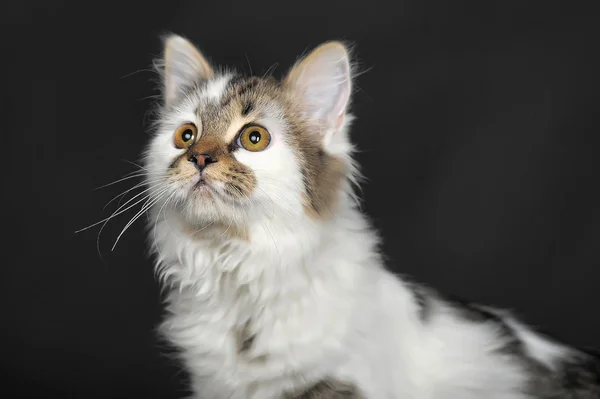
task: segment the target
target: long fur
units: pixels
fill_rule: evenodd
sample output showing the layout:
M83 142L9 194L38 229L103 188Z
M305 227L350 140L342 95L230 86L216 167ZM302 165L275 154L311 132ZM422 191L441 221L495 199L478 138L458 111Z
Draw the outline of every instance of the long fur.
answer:
M153 202L149 227L150 245L156 255L157 272L166 293L166 316L160 332L176 348L189 377L193 399L365 398L372 399L486 399L600 398L599 360L538 334L507 312L449 299L427 287L409 283L385 269L380 253L378 236L357 205L353 183L358 177L348 133L351 117L345 105L342 124L334 128L312 121L309 106L281 82L259 81L252 86L246 78L227 72L189 82L178 99L162 106L146 156L145 168ZM234 201L196 195L191 186L197 176L185 158L185 150L173 148L172 134L180 123L193 122L204 127L196 145L211 137L224 140L245 121L237 111L226 111L227 96L240 103L240 109L256 109L259 121L273 133L273 143L261 154L235 149L226 158L251 170L257 184L252 192ZM326 171L344 170L339 185L319 181ZM300 80L322 72L320 64L297 74ZM308 187L333 191L333 195L306 191ZM332 91L332 105L344 88ZM344 53L331 45L326 51ZM326 140L314 132L330 134ZM183 44L175 37L172 46ZM331 95L325 90L313 95ZM321 199L311 202L311 194ZM323 65L329 60L321 54ZM311 80L301 81L310 87Z

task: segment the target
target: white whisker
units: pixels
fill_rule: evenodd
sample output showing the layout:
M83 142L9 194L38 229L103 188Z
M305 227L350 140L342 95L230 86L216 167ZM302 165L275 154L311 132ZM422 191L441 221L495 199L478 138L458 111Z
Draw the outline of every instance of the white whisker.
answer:
M142 170L147 171L148 171L148 169L134 162L127 160L123 159L122 161L123 161L137 167Z
M220 235L223 236L227 233L227 232L231 226L233 222L233 218L231 218L230 221L229 225L225 231Z
M191 237L200 232L213 225L214 223L214 221L212 222L207 225L206 225L192 233L191 235L190 233L190 237Z
M98 190L118 183L127 180L134 178L141 177L145 176L147 174L144 172L136 171L134 172L129 174L124 176L124 177L107 184L102 185L95 188L94 189L94 190Z
M100 249L100 237L102 232L107 224L116 214L113 213L110 217L106 219L104 223L101 227L97 235L96 244L97 250L101 258L102 258L101 252ZM123 212L138 204L139 203L152 197L152 192L137 202L126 209ZM144 190L141 194L146 191L148 191L149 190ZM126 204L122 205L125 206ZM143 204L142 207L144 206Z
M271 76L277 67L278 67L279 63L280 62L276 62L272 65L271 65L263 75L263 79L264 78L268 76Z
M176 193L177 192L173 192L165 201L164 203L159 210L154 224L153 231L154 238L154 242L157 243L156 232L158 222L162 211L164 210L165 214L165 221L167 217L166 214L166 206ZM157 251L159 251L158 245L157 247Z
M118 205L119 206L120 206L122 201L127 194L135 189L145 186L145 185L157 183L163 180L162 176L161 178L158 178L150 180L146 180L142 182L137 184L131 188L121 193L114 197L109 201L107 203L103 208L103 212L108 206L109 205L118 198L123 197L119 200Z
M77 233L84 231L90 228L98 225L109 220L115 216L119 215L141 202L148 197L145 197L126 208L125 209L121 209L136 198L148 191L156 187L161 186L158 184L149 188L148 188L137 194L129 200L108 217L95 223L81 229L74 231Z
M121 237L130 226L142 215L149 209L164 197L165 193L169 190L169 188L165 188L153 199L149 202L145 203L142 208L126 225L118 236L111 250L113 252L117 244Z

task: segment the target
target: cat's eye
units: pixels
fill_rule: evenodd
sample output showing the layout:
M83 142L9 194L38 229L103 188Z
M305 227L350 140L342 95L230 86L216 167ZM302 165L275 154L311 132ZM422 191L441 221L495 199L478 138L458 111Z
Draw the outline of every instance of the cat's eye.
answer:
M186 123L178 127L174 135L174 143L176 147L180 149L189 147L190 145L194 143L197 133L197 128L194 124L190 123Z
M255 152L264 150L269 144L271 140L271 137L268 131L264 128L260 126L255 125L251 125L244 128L240 134L238 138L238 145L249 151Z

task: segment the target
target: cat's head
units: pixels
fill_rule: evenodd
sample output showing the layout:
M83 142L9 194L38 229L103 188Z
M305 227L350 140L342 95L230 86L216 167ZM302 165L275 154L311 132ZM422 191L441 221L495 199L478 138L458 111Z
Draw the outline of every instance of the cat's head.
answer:
M277 215L306 216L315 219L327 219L334 213L339 201L349 194L348 180L352 179L354 170L350 156L352 149L346 129L351 118L347 111L352 91L351 66L347 47L338 42L329 42L319 46L293 66L281 81L270 76L250 77L215 69L194 45L182 37L174 35L166 38L161 66L162 84L162 102L153 137L146 154L147 181L158 203L167 202L169 207L175 207L190 224L199 225L217 222L240 225Z

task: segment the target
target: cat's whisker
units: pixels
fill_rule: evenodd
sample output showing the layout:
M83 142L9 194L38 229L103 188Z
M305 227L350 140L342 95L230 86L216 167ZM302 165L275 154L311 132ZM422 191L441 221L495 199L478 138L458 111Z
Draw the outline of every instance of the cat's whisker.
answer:
M284 208L281 209L300 226L305 226L300 220L297 215L294 214L290 211ZM275 202L269 194L264 190L258 187L256 188L261 191L267 198L272 205L273 206L272 211L272 215L269 219L273 218L275 211ZM278 198L281 202L289 202L291 199L282 194L278 193L277 192ZM270 178L280 184L285 186L286 184L276 179ZM288 188L293 187L288 185L287 184Z
M121 201L125 198L127 194L135 189L142 187L149 184L154 184L159 183L165 179L161 177L159 178L152 179L150 180L146 180L142 182L127 190L111 199L103 208L103 212L106 208L106 207L116 199L120 197L121 197L118 202L117 205L118 207L121 206Z
M261 224L267 233L270 237L273 243L275 249L278 255L279 261L281 261L281 255L275 239L270 228L265 223L264 219L259 219ZM247 195L241 192L237 187L232 187L237 191L238 191L241 197L249 201L249 204L241 204L242 210L247 217L246 206L250 206L254 201ZM261 189L256 187L264 193L273 205L273 209L272 211L274 216L274 203L268 194ZM272 217L268 218L270 224Z
M223 236L227 233L230 228L232 224L234 219L231 216L230 218L230 222L227 228L221 235L222 236Z
M249 58L247 54L248 53L243 54L245 55L248 65L250 73L250 75L253 75L253 71L251 66Z
M119 79L124 79L132 76L142 72L148 72L152 73L155 72L151 69L143 68L145 69L140 69L130 73L124 75L118 78Z
M174 236L176 236L175 232L173 230L166 213L167 209L165 208L164 212L163 210L163 215L165 216L165 220L164 218L165 223L169 229L171 234ZM176 197L175 202L173 205L176 207L181 200L181 198L177 198Z
M105 227L111 219L115 216L117 216L117 214L113 214L108 218L106 220L101 227L97 235L96 244L97 250L101 258L102 258L101 252L100 249L100 238L103 231ZM152 197L152 192L137 202L126 209L124 211L138 204L143 201L148 199ZM147 191L149 190L145 190L143 191Z
M108 206L110 204L118 198L123 197L130 192L138 188L140 188L146 186L146 185L160 182L163 178L155 178L157 179L148 180L144 180L138 183L124 191L120 193L115 196L105 204L102 210L104 211ZM120 205L120 200L119 202L119 207Z
M279 63L280 62L276 62L272 65L271 65L263 75L263 79L264 78L267 76L271 76L277 67L278 67Z
M150 190L156 187L160 186L160 184L155 185L155 186L148 188L137 194L129 200L108 217L88 226L81 229L75 231L75 233L81 232L98 225L109 220L114 217L119 215L141 202L148 197L145 197L126 208L121 209L136 198Z
M105 184L94 188L94 190L98 190L107 187L111 186L120 182L134 178L142 177L146 175L146 173L137 171L136 170L135 174L123 177L110 183Z
M136 198L140 195L151 190L156 189L161 189L160 187L164 184L164 180L163 182L162 179L157 180L159 181L153 182L143 182L143 185L148 185L145 189L137 194L127 201L122 205L119 205L119 206L115 212L118 212L132 200Z
M292 227L297 230L299 226L299 228L304 230L306 227L304 223L295 215L293 213L286 209L282 210L287 214L287 216L295 222L295 225ZM273 240L273 244L280 258L281 258L281 254L279 254L279 249L271 231L271 229L267 229L269 234ZM272 218L271 218L267 220L267 221L271 227L273 227L273 223ZM300 247L304 247L303 242L298 240L298 244ZM269 195L265 193L266 196L270 198L270 196ZM273 201L272 198L271 201Z
M146 171L150 171L148 169L134 162L124 159L122 159L122 161L130 164L137 167L142 170Z
M154 95L150 95L141 98L137 100L139 101L143 101L151 99L156 99L161 97L161 95L159 94L155 94Z
M165 220L167 219L166 214L166 207L167 205L176 193L177 192L173 192L165 201L164 203L159 210L159 211L155 220L153 229L154 241L155 243L159 241L157 241L156 232L157 226L161 213L164 209L165 215Z
M213 225L214 223L214 221L212 221L212 222L207 225L206 225L192 233L190 236L191 237L200 232Z
M268 224L271 224L271 218L270 218L266 220L260 219L260 221L262 225L265 230L269 235L271 239L275 249L278 255L279 262L281 262L281 254L280 252L277 244L272 233L272 231Z
M146 186L146 182L141 182L119 194L115 196L105 204L101 211L103 211L114 201L118 198L123 198L130 192L138 188ZM120 206L120 202L119 201L118 206Z
M277 184L278 187L284 187L290 191L296 191L301 190L295 186L278 179L271 176L262 176L261 178L264 180L269 180ZM283 208L281 209L300 226L305 227L304 223L294 214L287 209ZM289 198L285 195L279 192L276 192L272 195L277 195L279 202L288 202L294 199L293 198ZM257 187L270 201L274 203L274 202L270 195L266 193L263 189ZM360 198L357 194L353 193L348 194L356 201L360 202ZM351 178L350 183L355 184Z
M153 230L154 240L154 246L156 251L159 256L159 258L162 258L162 252L158 244L158 242L156 232L158 223L161 213L163 209L175 194L176 193L172 193L167 199L161 208L158 213L155 221ZM173 234L173 232L171 228L168 224L166 213L166 209L165 211L165 218L164 220L172 234Z
M141 216L149 209L161 200L164 196L166 192L168 192L169 188L166 188L157 195L157 198L153 199L148 203L144 204L142 208L126 225L118 236L111 250L113 252L120 239L127 229Z
M272 199L267 193L266 191L259 187L256 188L263 193L271 204L271 213L270 217L268 214L267 217L268 219L272 219L274 217L275 213L275 203Z

